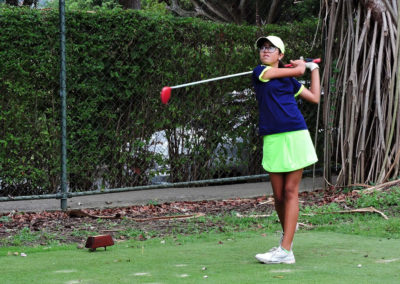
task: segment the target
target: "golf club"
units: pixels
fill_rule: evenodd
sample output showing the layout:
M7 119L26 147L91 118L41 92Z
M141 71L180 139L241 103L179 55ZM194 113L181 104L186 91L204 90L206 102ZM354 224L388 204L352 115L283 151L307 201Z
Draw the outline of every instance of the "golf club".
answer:
M161 93L161 102L166 105L169 101L171 97L171 90L174 89L200 84L215 81L235 77L252 74L253 71L248 71L246 72L239 73L228 75L222 76L214 78L197 81L169 87L170 86L166 86L162 88ZM305 58L304 60L305 62L309 62L320 63L321 59L319 58L315 59L309 58ZM286 64L285 67L288 68L292 67L292 64Z

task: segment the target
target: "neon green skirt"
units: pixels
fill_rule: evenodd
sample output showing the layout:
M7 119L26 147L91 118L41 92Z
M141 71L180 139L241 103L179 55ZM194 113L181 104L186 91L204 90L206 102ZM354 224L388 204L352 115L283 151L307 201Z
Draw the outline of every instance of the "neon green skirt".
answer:
M267 135L263 136L263 152L262 167L268 172L289 172L301 169L313 164L318 161L314 146L308 130L299 130L301 131L296 131Z

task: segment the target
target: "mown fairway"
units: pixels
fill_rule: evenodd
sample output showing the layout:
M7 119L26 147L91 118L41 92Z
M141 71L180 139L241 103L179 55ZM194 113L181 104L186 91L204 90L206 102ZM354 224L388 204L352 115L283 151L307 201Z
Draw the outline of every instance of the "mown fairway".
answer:
M120 242L104 251L102 248L93 253L71 246L25 248L7 247L0 249L0 262L2 283L147 283L278 283L282 282L301 283L397 283L400 278L400 258L398 251L399 239L392 239L352 235L329 232L299 232L296 237L294 250L297 262L293 265L267 265L258 263L254 257L255 254L267 250L279 240L278 233L264 234L257 232L249 232L222 234L215 233L164 239L156 238L146 241L131 241ZM25 252L26 257L11 255L15 252Z

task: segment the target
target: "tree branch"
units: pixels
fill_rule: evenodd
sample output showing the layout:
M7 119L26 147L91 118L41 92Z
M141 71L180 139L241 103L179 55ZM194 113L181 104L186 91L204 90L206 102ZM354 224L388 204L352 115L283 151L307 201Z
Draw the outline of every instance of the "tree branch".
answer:
M276 14L276 10L277 10L279 4L279 0L273 0L272 4L271 4L267 19L267 24L268 24L272 23Z
M178 3L177 0L171 0L171 4L169 7L167 4L166 8L171 11L179 15L179 16L186 17L193 17L198 15L197 11L195 12L188 11L181 9L181 8Z
M231 22L232 20L231 18L227 17L226 13L220 9L221 8L215 6L214 4L210 3L210 1L200 0L200 2L206 6L209 10L224 21L227 22ZM193 2L191 3L197 2L196 0L190 0ZM207 14L208 16L208 13Z

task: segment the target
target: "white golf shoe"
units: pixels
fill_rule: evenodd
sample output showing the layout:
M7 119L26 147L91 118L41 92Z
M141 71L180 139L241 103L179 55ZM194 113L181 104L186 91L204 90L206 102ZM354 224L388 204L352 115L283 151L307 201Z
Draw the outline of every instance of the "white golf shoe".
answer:
M278 247L273 247L265 253L263 254L258 254L255 256L259 261L264 262L262 259L266 259L270 257L275 251L279 249L282 243L284 237L284 233L282 230L280 238L279 245ZM293 246L293 242L292 240L291 247L291 253L294 261L294 256L292 250ZM295 232L297 232L299 228L299 224L297 223L296 222L296 227Z
M281 244L283 240L284 234L282 230L280 239L279 244L280 245L276 247L272 247L270 250L269 249L267 253L270 253L278 249L278 248Z
M271 258L272 254L279 248L276 247L271 248L268 252L261 254L256 254L255 257L258 261L263 262L264 262L265 259L267 259Z
M290 264L294 264L295 262L295 258L293 252L293 251L286 252L280 247L279 246L276 250L262 254L258 254L255 256L258 261L268 264L277 264L281 263Z

